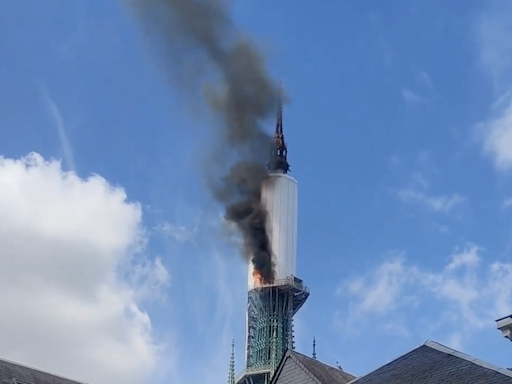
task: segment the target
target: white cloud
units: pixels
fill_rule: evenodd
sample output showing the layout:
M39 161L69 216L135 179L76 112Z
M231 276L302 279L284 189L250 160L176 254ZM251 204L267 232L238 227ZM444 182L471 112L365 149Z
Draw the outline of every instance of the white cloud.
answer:
M420 71L418 75L417 76L417 82L421 85L423 85L430 89L433 89L434 87L433 83L432 82L428 73L424 71Z
M465 197L455 193L447 195L432 195L428 193L429 185L420 173L413 174L413 177L410 186L401 189L397 191L397 195L400 200L406 203L415 203L420 204L437 213L450 213L453 209L466 201Z
M403 289L407 284L412 275L404 263L403 255L399 254L382 264L371 273L371 276L360 277L350 281L340 287L339 292L347 291L350 295L360 298L356 307L352 307L356 315L366 313L384 313L395 309L402 304L398 298L402 298Z
M508 171L512 169L512 94L507 94L494 106L492 116L486 121L482 122L477 125L477 133L482 140L484 153L488 155L493 161L496 168L501 171Z
M146 301L165 298L165 294L164 289L170 284L170 276L162 262L161 258L157 257L155 260L149 260L145 259L132 267L130 274L132 287L135 289L137 301Z
M132 275L125 267L138 264L132 256L144 247L144 232L141 226L141 209L138 204L127 202L125 191L113 187L104 179L96 175L81 180L74 172L64 173L58 161L45 161L39 154L33 154L18 160L0 158L0 302L2 306L0 356L8 359L95 384L139 383L154 369L159 353L159 347L153 337L150 317L138 305L138 300L168 283L168 275L159 259L151 261L144 259ZM121 279L121 273L130 279Z
M402 87L401 91L402 97L405 102L409 104L421 104L428 103L431 98L434 87L427 72L423 71L418 71L414 76L413 84L416 89L421 89L421 92L415 91L408 87ZM428 94L429 96L425 96Z
M451 211L454 207L459 205L465 201L464 197L457 194L434 196L429 195L424 192L412 189L403 189L398 192L399 199L405 202L412 202L419 203L424 205L430 209L436 212L440 212L447 213Z
M511 207L512 207L512 197L507 197L509 198L504 199L502 203L502 207L503 209L507 209Z
M402 97L406 103L414 103L425 102L426 100L425 98L419 95L411 90L406 88L402 88Z
M444 234L446 234L450 233L450 229L447 225L436 223L434 223L434 227L440 232Z
M458 346L471 335L471 331L493 326L496 318L507 315L512 312L512 264L500 262L484 263L480 255L482 250L474 245L469 245L460 250L456 250L442 269L433 272L407 263L402 254L390 258L362 277L343 283L338 293L351 297L351 323L368 315L376 322L375 316L391 318L401 312L412 318L415 316L414 308L421 309L418 314L424 321L427 316L431 324L437 322L449 330L450 339L457 340ZM415 323L408 319L410 328ZM394 325L400 328L400 321Z
M67 166L72 170L76 170L76 166L72 147L68 138L63 118L57 105L50 96L49 92L45 86L42 86L41 88L44 101L56 125L59 140L65 161Z
M492 79L495 89L498 93L502 93L504 88L510 88L510 81L512 58L512 22L509 17L512 12L512 4L508 1L492 0L488 2L488 8L479 18L477 24L477 38L480 55L480 61L483 68Z
M512 3L504 1L491 1L489 8L479 19L477 27L478 45L482 67L493 83L495 93L498 97L498 101L493 107L489 118L477 125L477 133L483 144L484 153L490 157L498 170L505 171L512 169L512 99L511 95L512 87L512 20L508 17L512 12Z
M172 238L178 242L185 242L191 240L197 232L197 224L193 227L177 224L165 222L158 225L155 229L163 234Z

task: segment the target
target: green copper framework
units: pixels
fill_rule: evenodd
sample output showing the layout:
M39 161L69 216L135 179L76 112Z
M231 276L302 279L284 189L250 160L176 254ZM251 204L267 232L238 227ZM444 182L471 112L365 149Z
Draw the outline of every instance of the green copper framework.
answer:
M248 308L247 312L248 318L246 367L241 376L237 381L238 384L268 384L278 365L287 349L294 349L293 330L293 317L307 299L309 295L309 290L300 279L290 275L290 277L272 284L258 287L248 292Z

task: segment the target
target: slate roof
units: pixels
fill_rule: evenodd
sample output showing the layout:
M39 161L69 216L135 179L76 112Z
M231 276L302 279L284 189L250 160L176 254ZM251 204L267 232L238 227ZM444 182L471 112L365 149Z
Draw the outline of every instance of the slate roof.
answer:
M352 381L348 384L439 384L443 383L458 384L512 384L512 371L503 368L499 368L483 361L457 351L435 342L427 341L426 343L406 354L366 375Z
M330 366L319 361L292 350L288 350L282 359L270 384L280 384L279 375L288 359L292 359L296 364L319 384L346 384L356 377L340 369Z
M80 382L65 378L45 372L16 363L6 360L0 359L0 383L3 384L77 384L85 384ZM17 382L13 381L14 378Z

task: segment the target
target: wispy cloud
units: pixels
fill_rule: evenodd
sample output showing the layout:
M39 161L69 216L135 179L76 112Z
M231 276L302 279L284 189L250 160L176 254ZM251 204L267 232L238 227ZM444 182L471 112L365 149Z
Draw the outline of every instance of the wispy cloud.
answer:
M487 2L487 10L477 19L477 39L480 56L480 62L484 70L490 77L497 93L503 93L503 87L506 93L510 86L512 71L512 21L509 16L512 12L512 3L508 1L491 0Z
M338 293L347 291L351 295L355 296L359 298L357 305L353 307L352 313L357 317L364 314L370 313L381 314L392 311L402 305L401 301L404 288L412 276L412 269L406 267L404 263L404 253L398 253L382 264L372 273L371 277L367 276L360 277L343 284L338 291Z
M403 202L412 203L418 203L423 205L435 212L448 213L455 207L463 203L466 199L462 196L457 194L432 196L422 191L414 189L409 188L398 191L398 196Z
M405 203L415 203L423 206L436 213L450 213L453 209L466 201L466 197L456 193L445 195L433 195L429 193L429 184L420 173L413 174L412 180L408 186L397 191L397 195L400 200Z
M477 125L477 132L483 142L483 147L484 153L488 155L493 161L496 168L501 171L508 171L512 169L512 97L508 96L507 105L506 107L492 113L491 117L487 120Z
M130 279L133 286L136 287L135 294L136 298L140 301L165 300L166 296L166 290L169 286L170 282L170 274L162 262L161 257L156 257L158 258L144 260L133 266L130 275Z
M410 328L412 318L419 317L432 323L436 323L447 331L451 339L457 340L459 345L470 337L473 331L485 328L492 324L495 318L509 314L512 310L512 264L500 262L484 263L481 255L482 249L475 245L470 244L460 249L456 250L442 268L436 271L431 271L408 263L402 252L391 256L373 270L353 280L342 282L338 294L344 296L348 296L351 302L348 323L355 324L365 318L371 318L381 324L387 324L400 314L405 316ZM394 324L400 329L400 321ZM433 312L428 308L436 308Z
M446 234L450 233L450 230L448 226L443 224L435 223L434 222L434 227L441 233Z
M428 87L430 89L434 89L434 86L428 73L424 71L420 71L417 76L417 83L424 86Z
M179 292L169 292L171 304L173 295L177 295L181 301L178 307L183 313L184 322L176 320L176 326L181 330L175 342L183 346L177 356L178 366L183 368L172 378L177 382L195 383L204 381L207 376L213 384L227 378L232 338L235 338L236 347L240 352L244 345L243 333L244 319L244 312L236 309L245 307L247 298L245 287L247 283L246 265L233 248L221 238L221 228L223 216L217 217L216 212L199 214L187 212L187 215L177 214L180 219L176 221L163 221L153 229L154 233L169 240L174 245L180 245L180 257L168 262L172 265L179 265L180 274L172 274L172 285L180 288ZM168 275L161 273L154 283L157 292ZM206 357L200 367L193 364L197 355ZM149 270L158 269L154 263L147 266ZM145 269L140 272L145 275ZM193 333L192 340L189 332Z
M53 119L56 126L60 144L67 167L72 170L76 170L76 166L72 147L68 138L63 119L59 109L57 105L53 100L50 95L47 89L44 85L41 85L41 92L45 103L51 116Z
M239 288L244 286L245 274L240 273L239 265L230 261L230 258L225 255L231 251L224 248L219 248L213 243L201 251L205 256L204 265L196 266L197 271L194 282L197 286L197 293L195 299L190 301L188 305L194 307L192 320L201 330L201 341L190 348L194 355L200 354L207 357L200 367L195 367L191 372L188 358L182 360L183 366L188 367L180 378L182 382L199 383L206 377L210 377L212 383L221 382L221 378L227 377L227 371L231 346L231 341L234 336L239 350L244 344L244 339L236 339L236 335L241 335L239 327L243 327L244 321L243 312L236 311L236 308L243 308L246 302L246 291ZM184 336L182 341L186 342L188 337ZM189 355L192 362L194 356ZM234 257L237 255L228 255Z
M403 100L407 103L420 103L425 102L428 100L427 99L407 88L402 88L401 92Z
M423 71L418 71L414 76L411 86L406 87L402 87L401 92L403 100L408 104L420 104L429 103L431 94L434 90L433 84L427 72ZM415 90L411 89L414 88Z
M188 226L180 224L172 223L166 221L153 228L157 231L161 233L165 236L169 237L176 241L181 243L186 242L192 240L197 232L198 228L197 222L194 226Z
M507 209L511 207L512 207L512 197L509 197L505 199L502 202L502 207L503 209Z
M512 12L512 3L505 1L490 1L488 10L478 19L477 28L477 38L481 64L484 71L492 81L497 100L492 106L490 116L485 120L477 125L476 130L478 138L482 141L484 153L492 159L496 168L501 171L512 171L512 20L509 16Z

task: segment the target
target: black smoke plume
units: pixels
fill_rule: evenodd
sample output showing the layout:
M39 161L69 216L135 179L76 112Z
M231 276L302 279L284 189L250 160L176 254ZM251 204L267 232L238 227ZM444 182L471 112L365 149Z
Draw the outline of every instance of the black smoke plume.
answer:
M273 142L271 137L262 127L261 123L273 115L277 106L276 84L266 71L263 56L248 38L242 36L235 26L230 13L230 2L221 0L130 0L150 40L157 43L160 48L164 48L165 70L172 81L188 92L200 91L201 98L220 121L217 153L230 153L232 157L228 167L211 166L209 170L215 169L215 182L209 186L212 196L225 206L225 218L236 224L243 236L245 253L261 276L264 282L269 283L274 280L274 270L266 225L267 213L261 201L262 184L267 177L266 167ZM214 83L213 92L202 92L205 78Z

